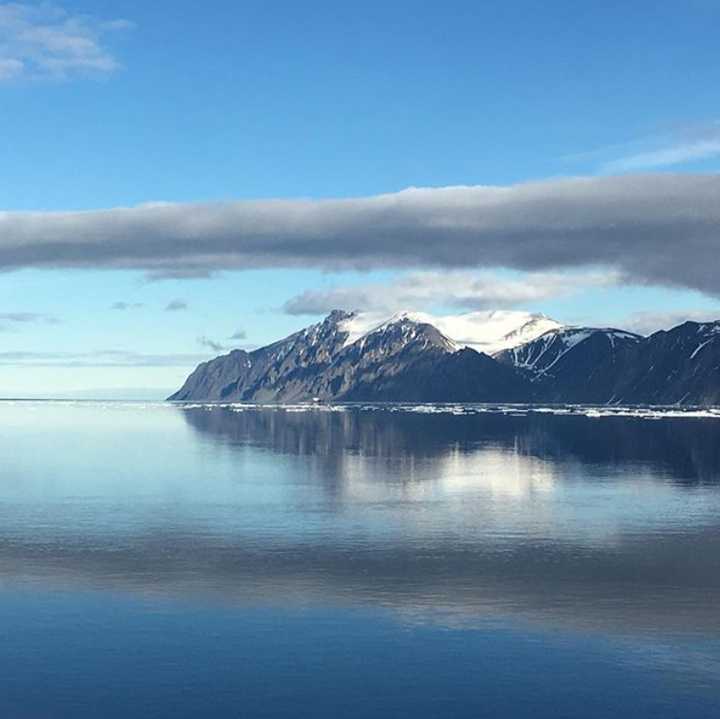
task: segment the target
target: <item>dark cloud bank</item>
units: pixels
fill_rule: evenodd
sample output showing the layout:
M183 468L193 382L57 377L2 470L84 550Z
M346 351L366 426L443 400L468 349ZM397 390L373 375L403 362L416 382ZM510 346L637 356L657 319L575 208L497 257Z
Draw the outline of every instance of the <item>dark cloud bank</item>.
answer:
M41 267L82 267L144 270L157 277L200 277L216 270L267 267L377 268L452 268L505 267L526 270L604 266L620 270L628 280L689 287L720 294L720 274L716 271L720 237L720 175L656 174L562 179L502 187L456 187L436 189L413 189L376 197L335 200L269 200L187 205L159 204L86 212L0 213L0 268Z

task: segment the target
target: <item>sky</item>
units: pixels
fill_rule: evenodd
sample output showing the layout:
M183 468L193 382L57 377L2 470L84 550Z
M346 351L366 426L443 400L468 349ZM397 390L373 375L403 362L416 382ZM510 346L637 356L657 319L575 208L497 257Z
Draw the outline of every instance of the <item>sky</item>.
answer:
M197 363L233 348L256 348L318 320L332 308L464 312L502 307L542 312L568 324L612 325L647 333L690 319L720 319L720 92L719 0L592 2L330 1L79 1L0 5L0 397L162 397L176 389Z

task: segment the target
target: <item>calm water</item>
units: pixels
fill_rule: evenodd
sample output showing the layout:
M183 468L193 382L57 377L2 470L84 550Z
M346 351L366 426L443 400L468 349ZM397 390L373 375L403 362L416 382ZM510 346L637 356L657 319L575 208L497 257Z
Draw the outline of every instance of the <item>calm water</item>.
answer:
M516 411L501 413L473 409L436 412L375 408L284 410L88 404L0 403L0 718L231 717L433 717L632 717L717 719L720 711L720 418L592 417Z

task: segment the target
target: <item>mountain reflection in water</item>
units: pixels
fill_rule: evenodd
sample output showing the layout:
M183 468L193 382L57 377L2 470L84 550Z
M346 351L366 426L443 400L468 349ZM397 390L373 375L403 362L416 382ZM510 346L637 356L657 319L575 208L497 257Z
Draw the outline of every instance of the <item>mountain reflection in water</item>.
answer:
M508 412L471 413L392 411L392 406L381 408L360 406L344 411L307 409L216 407L184 409L183 414L189 424L203 434L215 435L237 444L251 443L284 454L325 457L342 462L347 453L395 459L437 458L459 452L470 453L494 448L511 452L513 456L565 462L571 459L586 465L622 466L623 472L631 465L647 469L672 481L694 485L717 483L720 479L720 423L711 419L670 417L661 421L641 421L631 416L596 418L579 415L555 414L546 411L515 414Z
M435 716L454 701L465 714L481 699L490 711L506 705L508 691L467 684L478 661L504 685L524 687L517 705L546 701L546 716L608 716L629 701L644 700L648 715L704 717L720 680L720 420L713 418L590 417L527 411L402 411L396 407L257 408L106 404L0 403L0 603L5 644L0 688L16 705L38 709L34 697L70 707L65 716L97 716L112 677L130 676L125 657L79 669L64 668L65 658L47 666L57 650L81 662L99 647L119 646L128 630L153 671L166 677L166 689L152 689L153 711L179 716L234 716L228 706L246 706L253 715L294 716L295 704L268 685L254 706L226 674L231 660L256 683L254 652L263 649L268 670L297 692L307 691L315 716L337 716L346 696L361 696L361 676L376 682L391 672L401 643L421 682L410 701L402 688L411 675L401 674L378 696L375 717L399 701L410 716ZM585 714L582 685L566 686L566 669L578 665L617 688ZM214 658L204 681L218 689L201 707L193 706L196 650ZM313 688L325 672L334 672L341 690L331 708L317 708ZM142 716L140 694L115 695L115 716ZM456 657L456 672L443 678L443 692L428 693L442 657ZM307 658L318 670L303 681L279 649ZM553 659L535 680L517 674L542 655ZM210 632L191 636L181 605ZM674 682L661 699L651 683L658 672ZM59 689L33 694L42 677L56 677ZM371 658L372 646L387 646L387 660ZM240 634L234 644L222 644L229 627ZM99 671L96 689L78 680ZM633 684L621 680L620 666L633 673ZM368 716L359 702L347 716ZM252 653L240 639L253 635ZM208 700L222 708L208 714Z
M140 592L213 595L227 602L377 604L412 613L440 612L469 618L522 617L543 623L604 624L623 630L649 629L720 630L716 599L720 584L720 494L718 484L720 421L687 419L652 421L587 417L425 414L404 412L210 408L103 411L99 434L136 431L137 455L126 454L123 467L112 468L122 444L95 445L95 467L106 467L110 477L91 475L81 456L65 455L66 477L50 489L46 482L31 498L33 463L25 457L25 488L3 481L4 502L0 506L0 569L5 579L23 583L92 584ZM87 408L81 422L96 422Z

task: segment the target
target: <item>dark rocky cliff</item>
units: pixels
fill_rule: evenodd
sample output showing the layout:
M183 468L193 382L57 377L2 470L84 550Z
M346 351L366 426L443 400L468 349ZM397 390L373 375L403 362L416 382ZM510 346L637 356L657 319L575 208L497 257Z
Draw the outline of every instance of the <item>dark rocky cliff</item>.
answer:
M321 322L269 346L250 352L238 350L200 365L170 399L178 401L228 401L262 403L288 403L314 400L429 402L522 402L603 404L720 405L720 323L687 322L671 330L656 333L647 338L617 329L563 328L549 332L532 341L490 357L469 348L462 348L430 324L403 313L349 344L346 323L353 315L336 310Z

